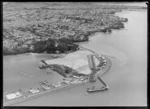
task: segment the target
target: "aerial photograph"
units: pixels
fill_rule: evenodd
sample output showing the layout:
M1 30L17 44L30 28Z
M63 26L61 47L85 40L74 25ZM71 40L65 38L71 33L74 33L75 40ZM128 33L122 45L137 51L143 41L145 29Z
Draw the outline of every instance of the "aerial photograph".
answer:
M3 26L2 30L3 34L3 107L12 106L147 106L147 34L148 20L147 16L148 10L147 2L2 2Z

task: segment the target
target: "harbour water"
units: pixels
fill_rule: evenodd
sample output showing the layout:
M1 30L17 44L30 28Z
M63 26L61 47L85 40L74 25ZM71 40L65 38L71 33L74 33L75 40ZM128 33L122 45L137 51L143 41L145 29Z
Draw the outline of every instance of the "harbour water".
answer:
M102 92L89 94L85 94L86 92L87 84L72 88L70 88L37 98L20 103L14 105L21 106L135 106L147 106L147 11L124 11L115 14L122 17L128 18L128 22L125 25L125 29L119 30L113 30L111 34L97 33L91 37L89 42L80 43L81 46L85 47L102 54L109 56L112 62L112 66L108 73L102 76L102 78L109 86L109 90ZM40 60L50 59L48 54L22 54L24 55L10 56L4 56L3 63L4 72L3 73L4 88L4 92L7 92L17 90L18 88L25 89L35 86L36 87L39 81L48 79L48 80L57 82L62 77L54 73L47 75L45 70L41 70L37 67L41 64ZM20 72L24 72L23 76Z
M19 89L26 90L33 87L37 87L39 86L39 82L45 80L54 81L52 82L57 83L60 79L64 78L63 77L55 72L52 72L49 74L46 73L51 71L48 69L39 69L39 65L40 67L42 64L41 60L50 59L50 56L47 54L32 54L28 53L30 54L25 54L13 56L4 56L3 67L4 68L3 71L4 72L3 75L4 86L3 88L5 93L9 92L14 91Z

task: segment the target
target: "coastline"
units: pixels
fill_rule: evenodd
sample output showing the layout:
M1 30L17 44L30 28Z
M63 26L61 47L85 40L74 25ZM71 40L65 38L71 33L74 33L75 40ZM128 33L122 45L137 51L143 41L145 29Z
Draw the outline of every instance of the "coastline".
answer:
M110 86L110 90L106 92L83 96L83 91L84 93L85 86L81 86L54 94L50 94L46 96L35 98L35 100L31 100L16 104L13 106L70 106L106 106L130 105L143 106L147 106L146 87L146 77L146 70L147 66L146 61L147 63L146 56L146 29L147 21L146 19L147 17L145 12L131 12L127 13L123 13L119 15L129 18L129 22L125 24L126 30L116 31L106 35L102 33L102 35L96 35L98 36L92 38L89 42L86 42L86 44L80 44L82 45L93 50L106 55L113 56L116 58L114 59L110 57L113 63L112 67L108 73L102 77L108 84ZM34 72L30 66L26 67L22 67L20 71L28 72L32 75L33 74L38 74L38 71ZM36 58L37 62L32 64L31 67L32 67L42 59L50 59L48 58L43 58L46 56L44 55L37 58L36 56ZM4 74L9 74L6 77L10 79L11 72L6 72L5 70ZM46 79L41 76L46 74L43 71L39 76L42 80ZM27 60L33 57L28 56L23 58ZM24 61L21 61L25 66L29 64L24 63ZM138 21L140 26L140 27L136 25ZM8 69L10 69L16 73L18 73L11 68ZM126 61L124 56L126 56L128 60ZM84 101L83 103L79 102L80 100ZM17 66L17 64L15 64L11 66ZM30 62L30 59L28 63L31 63L32 59ZM28 68L31 70L26 71L27 69ZM144 20L144 23L140 22ZM38 66L40 65L36 65L36 69ZM19 71L19 65L17 68ZM49 76L47 79L51 79ZM6 81L6 87L8 82ZM114 100L110 99L114 97ZM17 78L15 77L11 76L13 77L11 78ZM13 90L9 85L8 89L9 87ZM91 100L95 102L90 102ZM12 83L14 82L15 85L15 83L13 80ZM64 102L64 98L66 99ZM17 85L20 87L22 86ZM134 19L134 21L131 20ZM137 31L135 29L136 27ZM115 49L110 49L113 48ZM124 55L121 54L123 53ZM3 60L6 61L8 60ZM3 79L6 80L5 78ZM17 81L20 82L22 81ZM33 84L35 83L30 83ZM139 90L134 90L137 89Z
M76 87L76 86L85 84L85 82L82 83L76 84L69 85L71 84L58 88L49 90L48 90L41 92L37 94L34 94L28 97L22 98L18 99L20 100L11 101L13 102L8 102L4 103L4 106L8 106L13 105L18 103L23 102L27 100L30 100L38 97L47 95L48 94L54 93L54 91L60 91L62 89L63 91L64 87L66 90L66 88L70 88L74 86Z
M56 91L64 90L65 87L65 91L67 87L68 88L75 87L81 85L86 84L90 81L85 81L85 82L74 84L70 84L60 87L54 89L46 90L42 92L40 92L36 94L31 95L31 96L20 98L20 99L8 102L4 102L4 106L10 106L18 103L23 102L27 100L30 100L38 97L48 95L46 94L54 93ZM106 67L104 69L99 71L96 75L100 76L99 77L103 75L103 74L108 72L112 65L112 64L111 60L107 57L108 56L102 55L103 56L106 58L107 62Z
M61 9L55 7L55 10L51 10L54 14L53 18L50 14L48 20L43 16L41 16L42 22L36 19L32 19L32 15L31 17L32 21L27 21L31 18L27 18L26 17L25 22L22 26L18 23L20 26L15 25L10 25L10 27L7 27L7 23L10 24L14 24L12 23L16 21L15 20L10 22L4 19L10 19L6 17L8 9L7 11L8 6L4 7L4 11L6 14L6 16L4 12L4 17L3 44L3 56L7 55L11 55L20 54L31 52L36 53L44 53L42 52L55 53L72 52L72 50L77 50L78 48L78 44L76 43L82 42L86 42L88 41L90 36L98 32L109 33L111 33L111 31L116 30L124 29L124 23L128 21L128 19L126 18L118 17L115 13L121 12L125 10L129 11L134 10L143 10L147 9L147 8L132 6L117 5L113 5L105 6L109 9L104 9L105 5L101 7L93 6L91 11L89 11L85 4L84 9L79 6L79 12L78 13L77 8L72 8L74 9L70 10L71 14L68 13L68 12L64 12L65 9L67 11L72 7L67 8L63 8L64 10L59 10ZM37 8L46 16L48 14L44 13L51 9L49 8L39 8L41 7ZM19 16L21 14L20 12L25 10L23 9L19 9L21 10L17 10ZM56 10L61 13L60 15L55 12ZM31 9L35 11L33 14L37 14L36 13L36 9ZM35 20L37 20L37 22L35 23L31 23ZM51 20L49 19L54 19L55 17L56 21ZM24 17L26 16L27 17L29 15L25 15ZM26 24L27 22L31 24ZM9 6L9 2L7 5ZM39 16L37 16L39 20ZM23 18L19 18L20 20ZM65 46L66 48L62 47ZM73 13L76 12L76 14ZM15 18L18 19L18 17ZM47 45L49 44L50 46Z

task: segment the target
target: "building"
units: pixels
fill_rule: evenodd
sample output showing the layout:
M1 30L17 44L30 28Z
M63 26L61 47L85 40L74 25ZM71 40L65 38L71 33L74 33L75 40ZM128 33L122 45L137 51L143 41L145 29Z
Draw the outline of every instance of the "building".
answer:
M7 93L6 98L10 100L13 99L21 97L23 95L19 92L15 92L13 93L8 94Z
M36 93L40 92L39 91L38 89L30 89L29 92L33 94Z

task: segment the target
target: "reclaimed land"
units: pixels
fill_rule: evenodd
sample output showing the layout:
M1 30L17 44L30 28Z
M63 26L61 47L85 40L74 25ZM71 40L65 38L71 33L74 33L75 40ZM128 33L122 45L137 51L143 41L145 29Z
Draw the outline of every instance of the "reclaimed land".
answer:
M71 53L67 55L63 58L58 58L51 60L46 60L44 61L45 65L49 65L50 70L52 67L52 70L54 70L65 77L67 76L65 75L72 75L73 72L73 76L74 75L78 76L85 75L83 76L90 75L91 71L91 69L89 67L87 56L88 55L97 55L98 57L98 54L93 51L92 53L91 50L89 50L82 48L82 50L79 50L73 53ZM64 69L66 69L71 70L67 68L70 68L74 70L68 71L71 73L66 74L66 71L62 70L58 70L63 68L61 67L64 66L69 67ZM95 61L96 66L100 65L99 64L99 60L98 59L94 59ZM103 56L105 55L99 54L99 56ZM109 59L105 59L107 60L109 61ZM111 62L107 62L110 63L111 63ZM111 66L110 64L109 66Z
M35 53L66 53L75 51L79 49L79 46L73 42L81 42L88 41L90 35L96 32L102 32L106 33L106 32L110 33L112 29L120 29L125 27L123 22L127 22L129 20L126 18L121 18L115 15L115 13L126 9L144 9L143 7L131 6L118 5L112 4L114 5L109 5L98 3L92 2L94 3L72 3L74 2L66 3L60 3L54 2L48 3L46 2L42 3L42 2L38 3L38 2L34 3L30 2L30 3L26 2L22 3L10 2L9 3L5 2L3 5L3 55L10 55L26 53L32 52Z
M27 97L23 97L19 99L13 101L5 102L4 101L4 106L11 106L11 105L26 101L26 100L30 100L36 98L37 97L44 96L48 94L53 93L57 91L60 91L65 89L66 90L68 88L70 88L81 85L88 83L90 81L86 81L84 82L79 83L75 84L69 84L56 88L47 90L34 94ZM108 72L112 65L112 62L111 61L107 56L103 55L101 56L104 56L107 61L106 67L99 71L96 75L99 77L101 77L103 74Z

